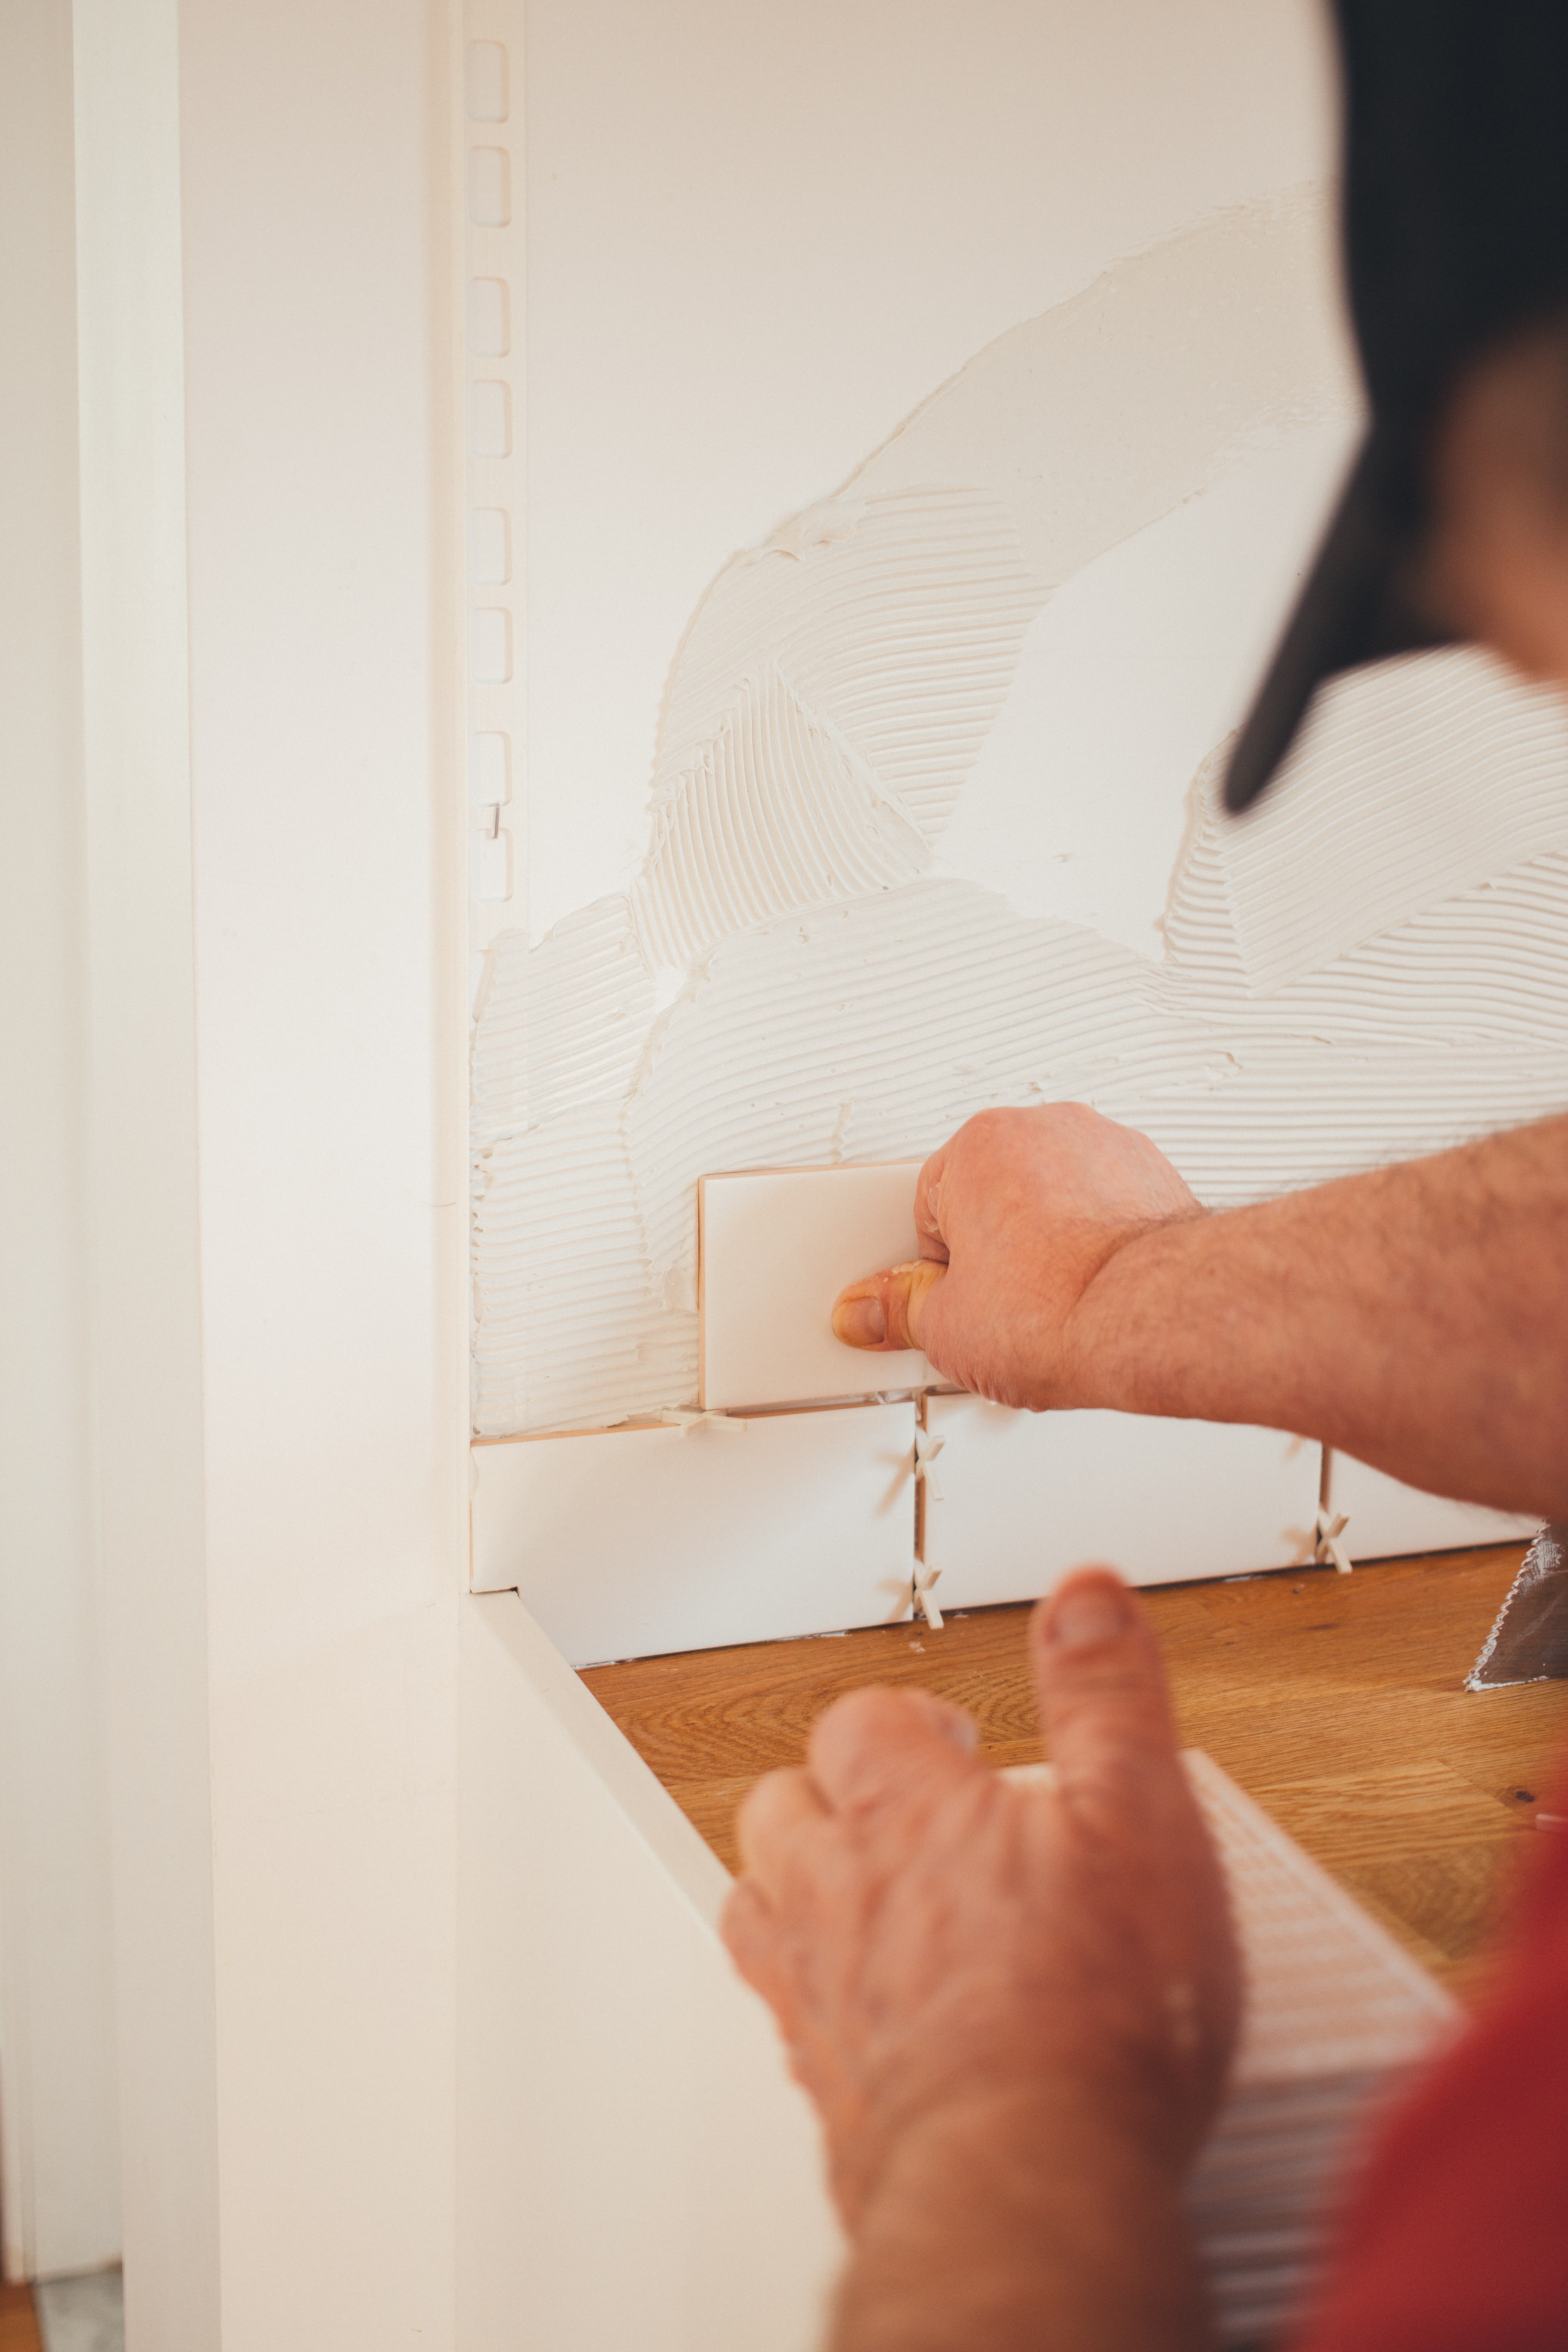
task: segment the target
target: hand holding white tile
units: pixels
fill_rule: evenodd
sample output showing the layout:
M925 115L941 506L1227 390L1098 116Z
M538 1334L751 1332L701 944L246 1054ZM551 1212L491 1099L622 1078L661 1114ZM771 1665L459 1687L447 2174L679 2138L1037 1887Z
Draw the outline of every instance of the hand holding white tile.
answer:
M1124 1243L1153 1227L1204 1213L1177 1171L1147 1138L1074 1102L1029 1108L987 1111L973 1118L921 1169L914 1194L919 1257L847 1286L834 1305L833 1330L845 1344L875 1352L920 1347L946 1381L1000 1403L1030 1409L1107 1402L1090 1392L1094 1368L1079 1363L1070 1344L1072 1312L1097 1273Z

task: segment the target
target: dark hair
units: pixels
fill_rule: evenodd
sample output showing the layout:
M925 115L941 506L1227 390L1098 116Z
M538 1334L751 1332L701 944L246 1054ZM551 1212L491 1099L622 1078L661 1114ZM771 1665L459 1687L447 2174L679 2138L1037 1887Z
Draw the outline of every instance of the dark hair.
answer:
M1239 814L1269 784L1322 678L1363 662L1442 642L1446 631L1418 594L1419 550L1427 521L1433 430L1462 373L1486 353L1531 331L1568 332L1568 0L1335 0L1345 81L1344 247L1350 301L1373 415L1371 429L1241 731L1226 774L1226 805Z
M1568 0L1336 0L1345 70L1344 212L1347 289L1373 410L1385 443L1402 454L1388 488L1413 522L1423 502L1425 459L1434 425L1464 368L1485 352L1529 330L1568 320Z

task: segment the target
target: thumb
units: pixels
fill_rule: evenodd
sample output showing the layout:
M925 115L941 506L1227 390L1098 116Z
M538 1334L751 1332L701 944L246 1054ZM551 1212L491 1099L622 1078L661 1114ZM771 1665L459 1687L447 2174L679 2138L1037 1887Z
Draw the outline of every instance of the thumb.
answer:
M922 1259L870 1276L847 1286L835 1300L831 1326L838 1340L856 1349L887 1351L922 1347L921 1333L931 1296L948 1271L944 1263Z
M1158 1645L1145 1612L1121 1579L1106 1568L1076 1570L1036 1610L1029 1632L1043 1727L1063 1799L1110 1823L1112 1819L1163 1813L1175 1789L1185 1799L1168 1688Z

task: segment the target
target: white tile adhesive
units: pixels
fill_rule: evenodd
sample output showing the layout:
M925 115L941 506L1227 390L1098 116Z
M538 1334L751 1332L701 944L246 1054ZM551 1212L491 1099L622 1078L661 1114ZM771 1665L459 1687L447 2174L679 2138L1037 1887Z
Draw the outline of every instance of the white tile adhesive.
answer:
M1223 1207L1456 1141L1568 1106L1568 728L1562 705L1468 651L1406 658L1340 682L1323 696L1277 791L1239 827L1216 814L1219 745L1193 783L1157 960L1079 923L1028 912L941 863L942 835L1008 690L1028 629L1058 583L1245 467L1249 455L1354 415L1332 300L1308 297L1321 243L1312 199L1246 209L1153 249L978 355L846 488L725 568L677 652L658 733L647 854L630 890L581 909L534 947L510 930L489 948L478 995L474 1054L475 1425L483 1433L601 1426L695 1399L696 1180L721 1170L921 1156L981 1108L1078 1098L1151 1133L1206 1203Z
M1472 647L1388 662L1331 682L1320 695L1275 788L1243 819L1224 828L1220 847L1236 933L1250 990L1264 996L1422 909L1563 839L1568 711L1557 692L1521 685L1494 658Z

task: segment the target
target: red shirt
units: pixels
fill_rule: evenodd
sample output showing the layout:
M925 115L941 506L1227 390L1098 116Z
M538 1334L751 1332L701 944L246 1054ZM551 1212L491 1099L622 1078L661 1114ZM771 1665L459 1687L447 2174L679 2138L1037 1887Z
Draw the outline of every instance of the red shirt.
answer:
M1543 1829L1517 1918L1511 1951L1472 2023L1391 2116L1345 2220L1336 2254L1296 2352L1560 2352L1568 2346L1568 1832ZM1568 1783L1563 1783L1547 1810L1568 1816Z

